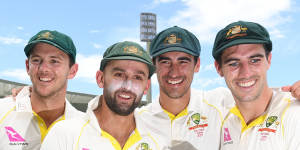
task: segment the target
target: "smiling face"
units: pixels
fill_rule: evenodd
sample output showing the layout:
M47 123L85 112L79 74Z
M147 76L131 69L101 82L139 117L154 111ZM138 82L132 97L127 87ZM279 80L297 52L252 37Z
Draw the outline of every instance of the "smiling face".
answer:
M138 106L143 95L147 90L149 86L149 79L148 81L149 71L148 66L144 63L136 61L130 60L111 60L105 67L104 72L98 71L97 74L97 82L100 87L103 87L103 93L105 101L107 105L111 110L117 114L121 115L126 116L132 113L137 106Z
M221 65L216 62L215 63L218 73L225 78L226 83L228 87L231 91L235 99L241 102L253 101L259 98L263 93L267 91L268 87L267 82L267 70L269 69L271 62L271 52L267 58L264 48L262 44L241 44L239 45L233 46L226 49L223 53L221 57Z
M182 52L167 52L156 57L155 59L155 63L157 75L158 83L159 81L160 90L160 94L163 94L169 97L169 98L176 99L180 98L189 93L191 84L192 82L194 73L199 71L200 63L200 59L196 63L193 56L189 54Z
M76 63L70 67L69 64L69 56L57 48L51 45L44 43L38 43L33 48L28 60L26 60L26 66L27 72L31 79L33 86L33 93L41 97L48 97L67 92L66 91L67 85L67 80L73 78L76 74L78 67Z

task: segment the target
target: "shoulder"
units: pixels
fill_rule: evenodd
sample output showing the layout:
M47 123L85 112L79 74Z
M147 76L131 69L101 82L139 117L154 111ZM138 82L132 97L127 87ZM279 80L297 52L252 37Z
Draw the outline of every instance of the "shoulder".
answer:
M16 101L11 97L8 97L0 99L0 117L3 113L7 113L6 112L11 110L12 109L16 106Z
M135 115L141 115L148 114L152 114L152 109L154 106L154 104L155 102L151 103L150 103L146 105L139 108L136 108L134 112Z

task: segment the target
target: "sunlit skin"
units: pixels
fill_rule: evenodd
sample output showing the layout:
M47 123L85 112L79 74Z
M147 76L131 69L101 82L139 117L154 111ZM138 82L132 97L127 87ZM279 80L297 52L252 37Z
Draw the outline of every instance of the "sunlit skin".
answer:
M69 59L70 59L68 55L57 48L51 45L44 43L39 43L34 46L31 52L29 57L26 61L26 66L27 72L32 82L32 87L31 100L32 106L34 111L38 113L42 113L46 111L54 110L58 113L57 109L63 110L61 109L64 108L66 90L67 86L67 80L71 79L75 76L78 69L77 63L70 67L69 64ZM45 113L44 117L45 121L50 114L51 113Z
M101 96L100 101L101 103L96 110L94 110L96 116L100 125L101 129L107 132L115 138L119 143L121 147L123 147L130 135L136 127L133 112L141 100L143 94L146 94L150 84L149 75L149 71L147 65L143 63L137 61L129 60L111 60L105 67L104 72L99 70L96 75L97 82L99 87L103 89L103 96Z
M196 63L194 60L194 56L183 52L168 52L155 57L155 63L157 71L157 78L159 83L160 91L160 103L163 108L175 115L182 111L188 104L190 99L191 89L190 87L192 82L194 73L199 71L200 65L200 58Z
M255 112L258 114L252 114L258 116L265 111L270 100L271 99L272 91L268 86L267 81L267 72L270 66L271 62L271 52L268 57L268 59L265 53L265 50L262 44L242 44L234 46L225 49L221 57L221 65L216 62L215 63L218 73L223 76L229 89L230 89L233 95L237 105L246 120L249 118L256 118L254 117L246 117L251 112Z

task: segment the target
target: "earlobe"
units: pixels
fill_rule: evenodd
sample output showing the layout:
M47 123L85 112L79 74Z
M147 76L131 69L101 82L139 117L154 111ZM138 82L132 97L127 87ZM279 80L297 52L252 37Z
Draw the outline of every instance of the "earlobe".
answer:
M29 74L29 60L27 58L25 62L27 74Z
M150 78L147 82L147 85L144 91L144 95L146 95L151 85L151 80Z
M217 73L222 77L223 77L223 74L221 69L220 66L216 60L215 62L214 62Z
M77 73L78 69L78 64L73 64L71 68L70 67L70 71L69 74L68 79L73 79Z
M104 81L103 76L104 78L104 73L100 70L98 70L96 74L96 80L99 87L102 88L104 87Z
M200 68L200 57L199 59L198 57L197 62L195 66L194 72L199 72Z

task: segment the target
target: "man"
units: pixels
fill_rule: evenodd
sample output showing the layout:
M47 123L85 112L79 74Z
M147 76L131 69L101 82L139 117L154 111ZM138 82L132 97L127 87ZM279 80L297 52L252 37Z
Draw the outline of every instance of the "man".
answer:
M76 74L79 66L75 63L76 49L71 38L64 34L56 31L42 30L30 39L24 50L25 53L28 58L26 61L26 69L32 83L32 93L29 92L29 87L23 88L21 92L16 96L16 100L8 97L0 100L0 145L1 149L19 149L38 150L46 135L53 125L59 121L83 115L78 111L65 99L68 79L72 79Z
M231 91L235 101L235 105L231 108L224 121L222 127L221 148L225 150L252 149L250 150L273 149L299 149L300 145L300 141L297 134L300 134L300 102L293 98L290 93L283 92L279 89L273 88L269 88L267 81L267 72L271 64L272 52L272 43L270 39L268 31L262 26L253 22L238 21L230 24L223 29L219 31L216 37L213 50L213 55L215 59L215 64L217 71L225 80L228 87Z
M140 109L136 116L137 120L144 122L150 130L151 129L154 135L158 137L162 137L171 149L218 149L219 147L220 128L222 120L223 120L224 112L221 106L224 97L229 97L230 93L227 89L221 88L208 92L200 92L192 91L190 86L192 82L194 73L198 72L200 67L200 61L199 57L200 53L200 43L194 34L180 27L174 26L159 33L152 42L150 48L150 53L157 70L156 72L160 90L159 100L155 101L151 104Z
M41 149L44 150L52 149L59 150L76 150L103 149L107 150L111 149L122 150L159 150L158 142L145 129L142 124L136 123L133 112L135 108L139 105L142 95L146 93L150 83L150 78L155 70L154 66L149 55L145 52L141 46L133 42L124 41L124 42L116 43L108 48L104 54L101 63L100 70L96 73L96 78L98 86L103 89L103 95L98 96L89 102L86 117L62 122L56 125L46 138Z
M200 67L200 61L199 57L200 53L200 44L195 35L185 29L175 26L160 32L153 40L150 47L150 53L157 70L156 72L160 90L159 100L154 101L153 103L136 111L136 120L145 123L147 128L151 129L152 134L163 139L170 149L206 149L215 150L219 149L221 126L224 117L228 111L227 106L233 105L234 101L228 89L220 88L205 92L201 91L200 92L192 91L190 86L192 82L194 73L198 72ZM299 86L300 81L298 84L292 86L292 89Z

